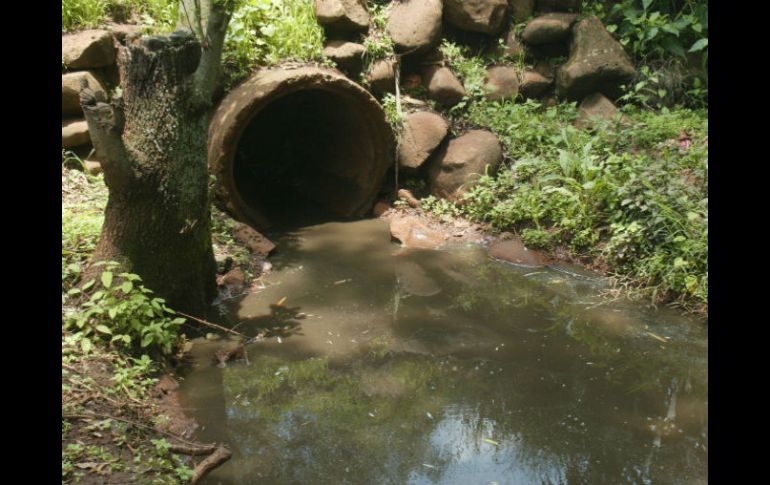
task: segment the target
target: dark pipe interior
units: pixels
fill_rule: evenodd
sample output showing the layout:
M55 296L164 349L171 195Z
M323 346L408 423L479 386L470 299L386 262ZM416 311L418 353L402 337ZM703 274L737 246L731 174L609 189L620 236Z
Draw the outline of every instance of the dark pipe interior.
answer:
M365 119L353 100L337 93L317 89L300 91L286 95L272 102L257 113L243 132L236 151L233 170L237 190L246 203L256 208L271 221L272 228L294 226L348 218L361 204L362 190L356 180L365 168L366 161L374 156Z

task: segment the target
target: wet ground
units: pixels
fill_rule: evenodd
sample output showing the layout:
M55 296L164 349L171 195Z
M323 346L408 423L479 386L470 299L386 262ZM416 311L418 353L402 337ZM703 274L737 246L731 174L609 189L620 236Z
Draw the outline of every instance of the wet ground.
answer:
M250 335L271 328L270 338L247 346L248 359L218 368L212 358L223 342L197 341L193 348L194 363L181 385L182 402L201 425L197 439L227 442L235 456L203 481L207 484L374 484L707 483L708 431L707 326L668 309L651 310L638 303L605 301L598 296L606 283L600 278L565 272L563 267L529 268L493 261L479 245L456 245L440 251L404 249L392 243L386 221L372 220L349 223L333 223L292 231L277 237L278 254L260 292L229 302L228 309L240 332Z

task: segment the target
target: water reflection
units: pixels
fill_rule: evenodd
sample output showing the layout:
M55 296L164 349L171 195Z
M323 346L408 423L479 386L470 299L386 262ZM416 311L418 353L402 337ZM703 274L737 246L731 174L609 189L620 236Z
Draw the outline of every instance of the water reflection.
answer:
M246 332L288 326L281 342L274 338L249 346L250 365L232 364L224 369L213 368L206 357L216 346L203 344L195 349L197 366L182 387L187 405L200 408L196 417L206 425L199 438L226 441L234 448L234 458L210 476L206 483L415 483L694 483L707 478L707 332L703 326L668 311L651 312L627 303L606 304L597 296L603 281L572 277L549 269L519 268L489 260L479 248L456 248L449 251L398 251L380 220L355 223L329 224L292 233L290 247L278 246L283 252L265 290L236 303L232 310Z

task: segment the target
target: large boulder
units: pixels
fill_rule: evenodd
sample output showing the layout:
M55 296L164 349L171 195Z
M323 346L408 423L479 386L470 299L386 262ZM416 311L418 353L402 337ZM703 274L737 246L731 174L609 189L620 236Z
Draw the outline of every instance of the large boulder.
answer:
M87 123L84 119L67 119L61 121L62 137L62 148L71 148L90 143L90 135Z
M520 23L526 20L533 15L534 10L535 0L508 0L509 8L512 18L515 23Z
M82 114L79 97L80 89L80 82L82 78L88 82L88 86L96 93L107 96L103 85L91 72L85 71L62 74L62 115L78 115Z
M441 23L443 8L442 0L405 0L400 2L396 2L391 5L387 25L387 32L393 41L398 52L424 53L439 42L441 34Z
M366 52L366 48L361 44L340 40L332 40L327 42L323 50L323 55L335 62L338 68L351 77L355 77L361 72L363 65L363 57Z
M448 134L448 122L438 114L426 111L422 111L407 115L405 119L398 150L398 158L399 166L408 170L418 170Z
M569 35L572 26L578 15L565 13L552 13L536 17L527 24L522 33L522 38L527 44L534 45L552 44L565 41Z
M385 93L395 93L395 60L391 59L383 59L372 64L367 72L366 79L370 86L373 93L377 95L382 95Z
M463 86L448 67L432 66L423 71L423 80L427 89L430 98L447 107L453 106L460 102L467 94Z
M452 26L458 29L471 32L477 32L492 35L499 33L505 23L507 8L508 7L507 0L444 0L444 12L447 22Z
M369 14L362 0L315 0L314 6L316 18L319 24L330 30L337 31L348 31L355 32L368 30L370 18Z
M456 200L467 189L473 185L481 174L484 174L488 166L490 173L497 170L503 158L502 148L497 138L493 133L483 130L472 130L455 139L451 140L437 155L429 170L429 177L431 184L431 190L434 195L452 200Z
M86 30L77 33L64 35L62 37L62 62L67 69L74 70L79 70L90 69L108 66L115 63L115 51L112 32L105 30Z
M581 4L581 0L537 0L535 9L540 12L571 12L575 13L579 12Z
M615 40L596 16L590 16L576 23L573 29L573 36L568 61L557 71L557 93L571 100L578 100L591 93L598 91L612 98L622 95L620 86L631 82L637 74L633 63L620 44Z
M521 81L519 89L523 97L529 99L535 99L541 97L553 83L553 78L547 77L537 70L525 69L521 76Z
M485 89L485 98L491 101L499 101L517 98L519 91L519 81L517 72L515 67L509 66L495 66L489 68L487 71Z

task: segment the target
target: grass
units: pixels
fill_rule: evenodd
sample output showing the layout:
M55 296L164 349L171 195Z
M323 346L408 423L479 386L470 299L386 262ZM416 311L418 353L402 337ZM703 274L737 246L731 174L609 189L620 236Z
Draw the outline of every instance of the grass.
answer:
M69 32L98 27L114 16L120 10L125 11L138 17L148 30L155 32L171 32L175 27L178 11L178 0L62 0L62 32Z
M527 245L548 250L566 248L573 254L605 265L627 284L660 301L674 300L690 308L707 311L708 286L708 111L681 108L656 112L628 106L623 110L631 124L622 127L611 121L590 131L572 126L577 114L574 103L545 108L535 101L497 103L478 100L456 116L457 123L488 128L498 134L505 148L506 162L497 174L488 174L456 204L429 198L425 206L437 214L457 214L488 223L497 230L519 231Z
M237 7L228 28L223 56L223 70L227 87L231 87L246 78L257 66L275 64L286 61L308 62L313 61L323 61L322 54L324 39L323 29L316 22L312 0L298 0L287 2L280 0L246 0Z

